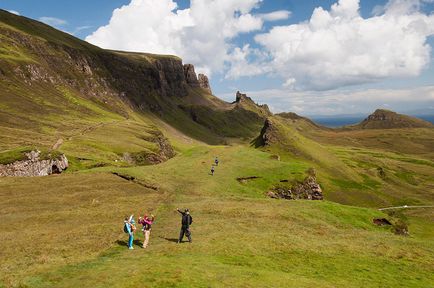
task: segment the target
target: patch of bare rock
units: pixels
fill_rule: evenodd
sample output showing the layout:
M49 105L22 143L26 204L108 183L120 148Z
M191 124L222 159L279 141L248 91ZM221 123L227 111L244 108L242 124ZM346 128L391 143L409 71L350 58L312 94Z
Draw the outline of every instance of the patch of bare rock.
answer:
M317 182L315 170L314 169L310 169L307 171L308 175L302 182L296 182L292 185L282 184L283 183L287 183L287 181L280 181L280 184L275 186L271 190L267 192L267 196L271 198L278 199L297 200L301 199L306 200L324 200L323 192L320 186Z
M25 154L27 158L26 160L17 161L9 164L0 165L0 177L24 177L45 176L53 174L59 174L63 171L68 168L68 160L64 154L58 156L53 158L48 157L48 159L41 157L41 151L37 150L29 152Z

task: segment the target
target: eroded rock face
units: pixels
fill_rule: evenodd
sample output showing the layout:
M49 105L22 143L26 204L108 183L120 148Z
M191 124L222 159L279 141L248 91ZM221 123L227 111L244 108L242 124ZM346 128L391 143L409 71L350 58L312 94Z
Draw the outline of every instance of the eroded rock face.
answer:
M261 146L269 146L274 143L278 142L278 133L279 133L278 129L274 124L270 118L267 118L262 129L258 139L261 143L260 142Z
M199 86L202 88L207 90L211 95L212 93L212 91L210 86L208 77L206 75L202 74L198 74L198 78Z
M292 187L278 186L267 192L267 196L271 198L279 199L296 200L300 199L309 200L323 200L323 192L319 184L317 183L315 173L311 170L307 172L309 175L305 178L303 182L294 184Z
M200 87L199 80L198 82L197 76L195 72L194 66L191 64L186 64L182 67L184 68L184 73L187 84L193 87Z
M53 174L58 174L68 168L68 160L64 154L54 159L40 159L41 152L36 150L26 153L28 160L17 161L13 163L4 165L0 165L0 177L6 177L4 176L15 177L26 177L41 176L45 176Z

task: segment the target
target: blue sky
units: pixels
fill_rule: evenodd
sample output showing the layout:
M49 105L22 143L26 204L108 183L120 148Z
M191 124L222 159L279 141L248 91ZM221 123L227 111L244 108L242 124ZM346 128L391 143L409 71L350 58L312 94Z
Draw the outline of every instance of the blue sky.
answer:
M205 6L185 0L174 1L178 7L173 10L172 0L132 0L143 9L141 14L133 9L130 0L57 1L53 0L0 0L0 8L15 11L24 16L42 20L60 29L105 48L176 54L195 65L199 71L209 73L214 94L227 100L232 100L236 90L242 90L253 96L258 102L270 104L274 111L294 111L304 115L364 113L380 106L400 111L434 108L434 68L432 51L426 56L427 47L434 47L434 38L427 28L420 29L409 35L406 31L415 24L383 30L384 35L392 35L390 39L384 39L384 47L390 45L390 51L382 49L378 39L383 39L375 33L388 25L386 20L378 18L378 29L368 23L376 21L375 16L386 14L399 24L410 16L417 24L424 18L428 27L434 23L425 17L433 18L434 0L360 0L358 20L351 13L357 0L309 0L298 1L284 0L254 0L232 1L243 4L220 4L211 6L212 0L201 0L209 3ZM317 22L312 15L317 7L322 7L325 12L318 13L318 19L349 17L347 22L335 20L317 29L310 28ZM349 35L341 42L339 33L346 30L345 25L373 35L359 38ZM286 56L280 53L295 43L311 53L307 56L302 52L287 52ZM124 9L115 17L126 26L108 25L114 10L125 5ZM349 43L357 41L357 48L365 46L365 51L357 51L358 55L352 55ZM338 52L347 56L341 59L336 54L331 61L326 55L336 52L329 47L335 45ZM188 35L183 38L164 39L161 34L173 35ZM285 12L288 16L271 17L269 13L278 11ZM141 21L143 14L150 15L166 15ZM301 40L290 36L299 32L308 35ZM401 2L414 3L413 7L403 7ZM332 37L330 42L318 41L324 37ZM227 15L214 21L207 21L222 14ZM246 14L250 22L239 21ZM315 45L324 45L324 50L315 49ZM209 19L201 19L200 13L206 14ZM176 23L161 30L170 21ZM377 59L384 67L375 67ZM399 37L409 40L399 44ZM190 43L198 43L196 47L190 47ZM358 24L360 19L367 23ZM310 23L302 28L302 23ZM354 65L346 65L353 60ZM279 30L274 27L286 27Z

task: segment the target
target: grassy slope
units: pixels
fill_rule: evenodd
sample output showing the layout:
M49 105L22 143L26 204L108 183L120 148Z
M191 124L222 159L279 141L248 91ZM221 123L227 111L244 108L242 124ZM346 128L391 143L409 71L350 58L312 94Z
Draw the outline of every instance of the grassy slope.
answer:
M318 130L302 122L292 122L283 128L287 135L284 149L270 147L270 152L281 154L283 161L270 160L269 154L245 146L211 147L185 136L153 116L137 114L121 101L105 102L89 98L67 85L54 85L41 81L28 86L10 77L8 81L0 81L0 150L7 152L0 159L20 158L19 149L35 145L49 150L59 138L65 140L58 150L67 154L73 165L67 174L53 177L25 179L0 178L0 211L1 247L0 252L1 278L5 286L56 287L81 285L86 286L175 286L178 280L180 287L231 286L333 287L339 285L351 287L405 286L424 287L432 280L430 264L433 259L432 214L415 214L409 219L412 238L400 238L383 229L371 226L372 216L385 216L373 210L339 205L328 202L288 202L265 199L264 192L281 179L302 179L307 168L316 167L327 199L349 204L376 207L387 204L432 204L433 154L431 130L346 131L340 132ZM175 107L169 107L163 119L193 136L209 143L219 143L222 136L252 135L257 127L257 119L248 114L237 115L229 106L208 95L205 102L213 102L212 107L219 108L215 114L200 113L202 122L208 129L191 120L188 115ZM159 219L154 229L150 253L125 251L121 241L126 237L120 230L123 214L144 210L157 212ZM159 166L119 168L127 164L120 159L124 152L152 151L157 147L146 138L157 129L163 130L182 155ZM54 33L53 29L21 19L17 28L46 40L95 53L101 50L64 34ZM194 246L176 246L171 241L178 233L178 216L172 211L177 206L188 206L195 212ZM0 61L8 68L40 61L23 48L13 52L7 41L0 41ZM131 175L160 188L158 192L128 182L110 174L111 170ZM212 160L217 154L223 162L215 177L207 175ZM155 55L127 54L130 61L151 61ZM234 132L229 119L236 116L248 122L248 126L234 126L240 130ZM195 105L203 95L197 90L186 98L186 104ZM263 178L245 184L238 183L234 178L255 175ZM378 166L385 167L387 179L381 179L376 173ZM84 82L84 75L71 75L66 67L65 75ZM91 170L84 169L105 165L110 166ZM97 87L97 93L106 92ZM48 69L45 62L38 63Z
M434 129L400 129L380 130L352 131L339 131L317 127L302 119L292 120L279 117L272 118L276 132L275 138L279 140L265 149L287 159L296 159L307 162L313 167L317 168L322 185L328 192L328 199L341 203L364 206L393 205L409 204L420 205L428 205L434 203L434 196L432 192L434 175L434 164L432 160L434 148ZM386 175L380 175L379 169L383 170Z
M268 187L280 179L303 176L303 172L308 166L304 162L271 160L268 153L241 146L223 147L196 145L190 145L180 155L160 165L128 168L99 168L85 172L40 178L6 178L0 180L2 247L0 261L2 278L5 286L38 287L108 287L259 287L380 287L428 287L433 280L434 234L431 223L415 220L410 224L411 237L394 236L388 229L372 225L372 218L386 216L376 210L346 206L329 202L266 200L264 193ZM128 251L125 246L125 235L122 231L122 215L129 213L141 213L152 212L157 215L149 249ZM176 245L180 218L174 210L177 207L190 207L194 218L193 244ZM110 171L133 175L146 183L159 186L159 191L150 190L112 175ZM214 155L219 155L221 162L214 177L207 174ZM237 183L236 177L254 175L264 177L244 184Z

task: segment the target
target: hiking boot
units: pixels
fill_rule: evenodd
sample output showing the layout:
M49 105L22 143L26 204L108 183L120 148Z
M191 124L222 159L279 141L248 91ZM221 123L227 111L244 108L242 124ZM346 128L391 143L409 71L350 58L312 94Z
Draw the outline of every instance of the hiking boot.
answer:
M129 247L129 250L134 250L134 247Z

